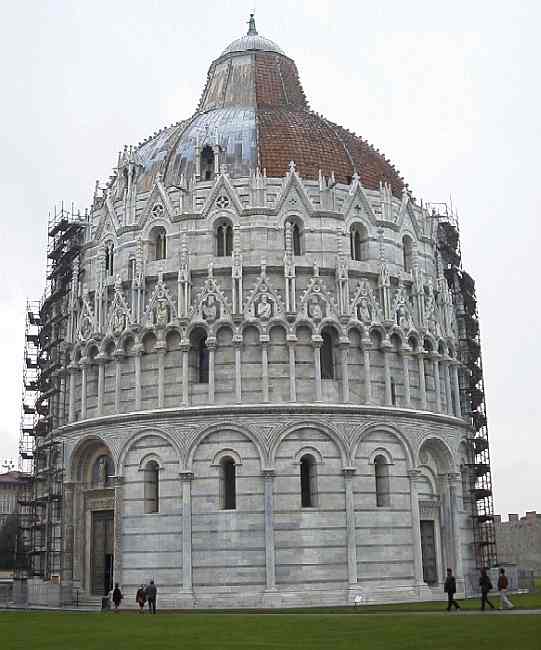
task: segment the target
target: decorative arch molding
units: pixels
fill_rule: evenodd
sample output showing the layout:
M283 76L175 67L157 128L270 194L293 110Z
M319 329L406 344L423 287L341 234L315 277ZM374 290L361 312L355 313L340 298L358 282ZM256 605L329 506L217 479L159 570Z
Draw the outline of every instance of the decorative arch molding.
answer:
M115 471L118 475L118 467L112 451L106 440L98 434L87 434L78 440L67 456L65 464L67 468L67 475L65 481L79 481L83 480L81 475L86 464L87 467L92 465L92 460L95 460L104 451L99 447L105 447L115 463ZM87 453L91 452L94 446L94 453Z
M429 435L424 438L418 448L416 456L416 464L421 464L420 460L421 452L425 449L433 456L438 466L439 473L453 473L457 471L456 469L455 456L452 449L449 446L444 440L434 435Z
M239 453L235 450L231 448L222 448L214 455L210 466L216 467L220 466L221 463L224 458L229 457L233 459L236 466L242 466L242 459Z
M149 462L154 461L157 465L160 471L164 469L164 464L159 454L155 452L149 452L143 456L140 460L138 470L141 471L145 471L146 466Z
M394 465L393 459L391 453L385 448L381 446L374 449L370 454L368 460L368 464L371 465L375 464L375 460L378 456L382 456L385 460L387 465Z
M126 457L133 445L142 439L149 436L154 436L160 438L172 447L176 453L178 465L182 467L183 456L182 451L174 436L164 430L157 428L149 428L138 431L134 436L129 436L119 451L117 469L117 475L122 476ZM148 452L145 456L149 456Z
M324 464L324 460L323 455L317 446L307 445L298 450L294 457L293 465L300 465L301 460L303 456L308 455L313 456L317 465L321 465Z
M433 498L439 496L438 482L437 478L433 471L431 467L427 465L420 465L418 468L422 477L427 479L430 484L432 491Z
M196 435L189 445L186 457L185 471L193 471L193 462L196 451L202 441L212 433L224 431L232 431L240 434L244 436L253 443L256 448L259 455L261 469L266 466L265 462L267 455L263 446L256 433L245 425L241 426L235 422L226 421L219 423L212 424L205 428Z
M163 227L166 233L166 236L169 237L173 235L178 235L178 233L172 233L171 231L172 225L170 220L163 217L156 217L152 218L149 218L144 227L142 233L142 239L146 242L150 242L150 234L153 229L157 227Z
M340 434L326 423L316 420L308 420L306 421L298 422L287 427L277 436L271 444L269 451L269 466L274 468L276 459L276 453L284 439L291 434L301 429L314 429L321 433L326 434L335 444L338 450L344 467L349 466L349 460L347 450Z
M412 469L416 466L414 453L409 440L399 429L393 426L376 422L372 422L367 424L358 431L351 442L351 454L352 464L354 464L360 444L371 434L378 431L388 433L394 436L402 445L406 455L407 468Z

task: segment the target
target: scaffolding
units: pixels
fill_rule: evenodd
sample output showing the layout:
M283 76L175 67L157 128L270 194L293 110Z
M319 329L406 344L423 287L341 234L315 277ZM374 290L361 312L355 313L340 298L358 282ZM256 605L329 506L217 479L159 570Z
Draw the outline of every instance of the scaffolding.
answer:
M41 303L29 302L27 308L25 345L25 360L20 445L20 464L32 473L32 488L20 497L19 504L18 563L20 577L37 577L54 582L60 582L62 574L64 449L62 440L57 433L57 428L64 423L67 410L67 395L65 375L66 357L66 339L68 326L69 300L74 262L79 253L86 218L62 207L49 217L46 282L45 295Z
M443 264L443 272L452 296L457 319L458 337L458 356L462 369L460 376L461 412L469 419L472 429L470 437L470 461L466 470L469 495L464 495L471 505L471 514L473 526L475 560L478 568L495 566L497 562L490 455L481 349L479 321L474 279L462 268L458 217L447 204L430 204L430 210L437 251Z

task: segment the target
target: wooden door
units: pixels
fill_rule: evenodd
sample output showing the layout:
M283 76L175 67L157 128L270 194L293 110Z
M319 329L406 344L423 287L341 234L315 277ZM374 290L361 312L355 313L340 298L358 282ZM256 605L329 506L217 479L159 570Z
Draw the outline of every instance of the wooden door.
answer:
M92 574L91 587L92 593L98 595L106 595L112 589L113 583L113 559L114 513L110 509L109 511L95 511L92 513L91 576Z
M436 555L435 530L434 521L430 520L420 520L422 556L423 574L423 580L428 584L433 584L438 582Z

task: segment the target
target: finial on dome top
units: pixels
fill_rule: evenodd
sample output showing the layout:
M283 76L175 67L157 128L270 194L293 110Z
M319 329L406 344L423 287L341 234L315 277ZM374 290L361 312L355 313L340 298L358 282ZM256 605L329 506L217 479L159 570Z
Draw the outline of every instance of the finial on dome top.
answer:
M254 13L250 14L249 24L249 28L247 34L248 35L258 35L257 29L256 29Z

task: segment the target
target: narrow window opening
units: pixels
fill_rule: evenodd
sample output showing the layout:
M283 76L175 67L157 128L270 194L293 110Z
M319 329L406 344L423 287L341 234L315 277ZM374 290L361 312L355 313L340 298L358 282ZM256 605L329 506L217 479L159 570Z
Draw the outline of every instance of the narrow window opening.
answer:
M146 465L144 471L144 511L146 514L159 512L159 467L156 461L149 461Z
M333 350L333 343L332 336L327 332L322 332L321 359L321 379L335 379L334 357Z
M95 461L92 472L92 484L96 487L110 487L114 473L114 464L112 458L106 455L102 455Z
M411 239L409 236L405 235L402 240L403 250L403 268L405 272L411 272L413 265L413 244Z
M314 457L309 454L305 454L300 461L300 476L301 498L301 507L304 508L316 507L317 495L316 472L316 463Z
M166 259L167 253L166 248L167 244L166 239L166 232L164 228L161 227L156 229L155 233L154 246L154 260L162 260Z
M393 406L397 406L397 399L396 384L395 380L391 376L391 402Z
M216 233L216 254L218 257L231 256L233 249L233 230L231 224L227 222L225 222L218 226Z
M220 464L221 474L221 481L222 509L227 510L236 510L236 467L234 459L228 456L227 456L222 459Z
M107 276L113 276L114 267L114 245L112 242L105 250L105 271Z
M199 341L197 352L197 367L198 383L209 384L209 351L207 345L207 336L202 336Z
M390 489L389 466L384 457L380 455L376 457L374 461L375 475L376 499L376 503L377 507L385 507L390 506Z
M214 153L212 149L208 144L201 151L200 161L201 177L204 180L212 180L214 176L214 170L215 166L214 161Z

